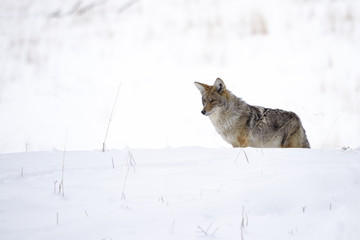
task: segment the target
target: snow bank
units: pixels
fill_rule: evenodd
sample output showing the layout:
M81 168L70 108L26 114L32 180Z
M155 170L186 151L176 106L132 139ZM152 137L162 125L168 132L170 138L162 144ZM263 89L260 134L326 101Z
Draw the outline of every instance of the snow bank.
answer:
M0 154L0 234L2 240L23 239L135 239L272 239L276 240L287 239L339 239L356 240L360 238L360 194L358 190L360 179L360 150L319 150L297 149L286 150L274 149L211 149L189 148L154 150L115 150L104 153L98 152L66 152L65 159L62 151L7 154ZM59 191L59 184L63 177L64 197ZM61 175L64 158L64 176Z

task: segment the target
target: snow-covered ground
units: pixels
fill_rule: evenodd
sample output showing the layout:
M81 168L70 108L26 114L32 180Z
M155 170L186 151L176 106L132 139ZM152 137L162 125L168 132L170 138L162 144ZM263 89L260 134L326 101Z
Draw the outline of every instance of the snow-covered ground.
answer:
M344 146L359 147L360 140L360 1L350 0L321 0L317 1L295 0L226 0L179 0L175 1L161 0L81 0L1 0L0 13L0 152L32 151L62 149L67 135L67 148L73 150L101 149L118 86L121 82L120 95L115 109L107 141L108 148L121 148L126 146L140 148L192 146L217 147L229 146L218 136L208 119L200 114L202 106L199 94L192 82L197 81L211 84L217 77L222 77L229 89L250 104L295 111L301 118L313 148L339 148Z
M142 150L138 149L116 150L105 152L63 152L59 151L43 152L0 154L0 235L2 240L28 239L44 240L51 239L88 239L100 240L120 239L133 240L154 239L158 240L185 239L257 239L281 240L295 239L317 240L321 239L334 240L360 240L360 150L258 149L245 149L203 148L189 147L187 148L170 148L158 150ZM59 191L59 185L63 178L63 191Z
M351 0L120 0L2 0L0 10L0 239L124 239L128 240L159 239L246 239L360 240L360 150L334 150L346 146L357 148L360 143L360 1ZM201 97L192 82L197 81L210 84L220 76L229 89L250 104L294 111L300 116L313 149L230 149L215 131L208 118L201 115ZM119 85L120 91L106 141L108 149L132 149L101 152L93 149L101 149Z

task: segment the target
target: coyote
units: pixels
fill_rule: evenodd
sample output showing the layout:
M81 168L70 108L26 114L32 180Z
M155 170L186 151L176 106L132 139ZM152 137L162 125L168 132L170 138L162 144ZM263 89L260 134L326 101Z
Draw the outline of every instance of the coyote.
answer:
M276 147L287 148L310 148L305 131L298 116L295 113L278 109L273 109L250 105L230 92L226 87L222 79L217 78L213 86L197 82L195 84L202 94L202 102L204 107L201 113L209 117L216 130L224 140L234 147L267 147L272 148Z

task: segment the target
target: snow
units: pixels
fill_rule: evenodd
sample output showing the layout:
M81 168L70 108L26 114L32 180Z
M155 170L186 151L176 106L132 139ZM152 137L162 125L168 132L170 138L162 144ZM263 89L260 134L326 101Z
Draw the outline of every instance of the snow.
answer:
M236 149L188 147L184 148L111 150L104 153L95 151L60 151L0 154L0 234L2 240L19 239L168 239L315 239L342 239L355 240L360 238L360 194L358 190L360 181L360 150L260 149ZM64 161L64 196L59 190L62 174L63 159Z
M322 0L316 1L294 0L226 0L119 0L96 1L88 0L1 0L0 14L0 240L31 239L124 239L128 240L159 239L257 239L356 240L360 239L360 73L360 2L352 0ZM250 104L294 111L300 116L313 149L231 149L216 132L209 119L201 114L201 98L193 82L211 83L220 76L231 91ZM107 151L100 153L118 88L121 83L120 93L115 107L106 141Z
M101 148L118 86L121 82L120 94L111 124L107 144L109 148L122 148L127 146L136 148L182 147L186 146L229 147L215 131L209 120L201 114L201 99L193 81L212 83L220 76L231 91L251 104L294 111L299 115L307 132L312 148L340 148L345 146L356 147L360 146L360 74L358 64L360 60L360 2L351 0L335 1L330 0L310 1L259 0L255 1L235 0L190 1L186 0L169 1L165 0L118 1L64 0L47 1L43 0L3 0L0 10L0 93L0 152L43 151L63 148L66 134L68 150L92 150Z

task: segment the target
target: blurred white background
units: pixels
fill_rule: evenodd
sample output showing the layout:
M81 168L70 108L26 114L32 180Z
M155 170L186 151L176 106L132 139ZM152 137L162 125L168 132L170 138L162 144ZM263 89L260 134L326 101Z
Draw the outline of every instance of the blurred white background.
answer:
M1 0L0 13L0 152L31 151L58 149L79 150L101 149L119 83L121 87L106 143L108 148L121 148L125 146L140 148L191 146L229 147L216 132L209 119L201 114L201 97L193 82L198 81L211 84L220 76L230 90L249 104L294 111L299 115L307 132L311 146L315 148L336 148L345 146L356 147L360 145L360 1L352 0L176 0L127 0L123 1L101 0Z

